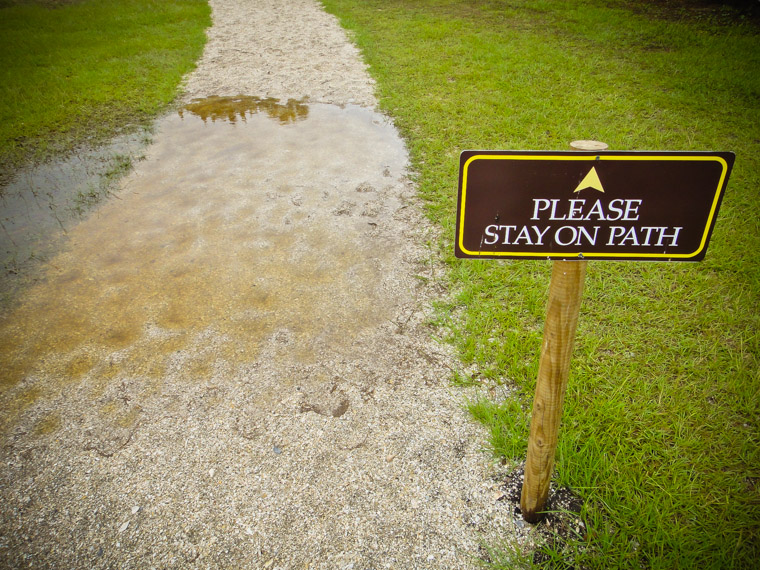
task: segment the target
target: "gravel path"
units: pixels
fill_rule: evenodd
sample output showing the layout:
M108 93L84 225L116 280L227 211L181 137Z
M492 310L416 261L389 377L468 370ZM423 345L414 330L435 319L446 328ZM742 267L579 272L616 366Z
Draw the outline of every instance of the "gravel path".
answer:
M451 370L458 366L449 349L431 338L428 303L441 293L436 265L422 244L432 236L406 177L407 153L391 122L374 111L373 85L356 50L335 21L313 0L212 0L214 22L203 58L187 82L186 107L158 122L156 139L119 194L69 233L66 248L46 266L46 279L27 292L0 325L0 357L3 363L0 534L0 566L11 568L475 568L482 541L514 532L514 518L502 498L500 476L481 450L485 435L463 410L465 391L448 387Z

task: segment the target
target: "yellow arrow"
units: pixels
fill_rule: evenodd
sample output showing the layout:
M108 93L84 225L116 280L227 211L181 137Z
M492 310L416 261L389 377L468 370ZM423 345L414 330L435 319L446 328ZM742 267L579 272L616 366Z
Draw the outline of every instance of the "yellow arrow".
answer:
M604 190L594 166L588 173L583 179L574 191L576 193L586 188L592 188L604 193Z

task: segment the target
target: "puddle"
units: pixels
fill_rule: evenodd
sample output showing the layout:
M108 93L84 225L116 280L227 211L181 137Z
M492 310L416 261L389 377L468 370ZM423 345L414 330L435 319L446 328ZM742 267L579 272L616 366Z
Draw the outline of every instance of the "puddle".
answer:
M357 107L342 108L290 102L280 107L255 98L215 99L209 103L199 101L160 122L155 144L147 150L148 156L125 181L125 189L68 232L67 249L49 262L43 280L24 294L0 324L1 388L22 394L16 414L35 397L86 385L94 398L112 382L137 380L148 390L159 390L163 378L192 382L235 373L239 365L254 362L268 339L285 331L288 340L283 350L307 363L326 351L350 356L352 340L364 330L390 319L395 308L387 293L394 258L403 255L402 238L393 232L393 215L401 206L397 198L406 166L405 150L395 130L379 115Z
M148 132L140 131L117 138L108 145L95 149L78 151L65 159L19 170L6 186L0 187L0 293L0 305L8 302L11 294L17 290L38 266L40 261L46 259L55 251L59 237L91 211L92 207L108 196L112 184L130 169L132 164L142 157L148 138Z

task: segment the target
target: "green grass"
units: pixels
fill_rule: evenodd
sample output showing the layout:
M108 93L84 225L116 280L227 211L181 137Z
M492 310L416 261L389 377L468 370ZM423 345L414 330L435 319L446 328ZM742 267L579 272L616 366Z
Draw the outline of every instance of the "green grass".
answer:
M26 162L44 159L86 144L97 145L131 126L145 125L174 99L181 77L193 68L205 42L204 30L210 23L210 8L203 0L86 0L65 2L47 1L0 1L0 171L6 172Z
M547 262L455 260L452 247L459 152L465 149L566 149L573 139L597 139L618 150L733 150L738 157L705 261L698 264L590 262L557 456L557 483L571 486L586 499L583 515L590 530L584 544L569 544L568 552L554 554L590 568L754 568L760 557L760 387L760 196L760 38L756 24L744 23L724 9L718 18L650 10L647 3L614 3L599 1L324 0L359 44L376 80L382 108L392 115L408 144L417 179L431 218L442 226L441 254L448 265L452 300L441 308L437 324L457 347L464 362L475 367L481 384L513 383L519 398L503 403L473 402L472 413L489 428L494 456L516 461L524 458L551 265ZM458 384L472 381L459 375Z

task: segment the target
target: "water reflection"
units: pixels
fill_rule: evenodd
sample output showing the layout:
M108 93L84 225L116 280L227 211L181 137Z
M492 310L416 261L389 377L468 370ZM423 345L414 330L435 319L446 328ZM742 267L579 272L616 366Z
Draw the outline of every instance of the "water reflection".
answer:
M305 99L298 100L290 99L284 104L280 103L279 99L250 96L224 97L213 96L203 99L195 99L179 111L180 117L184 117L184 110L201 117L205 123L209 119L213 122L219 120L228 121L234 124L239 119L245 122L247 117L264 111L270 118L277 119L282 124L294 123L307 118L309 113L309 108L305 103Z

